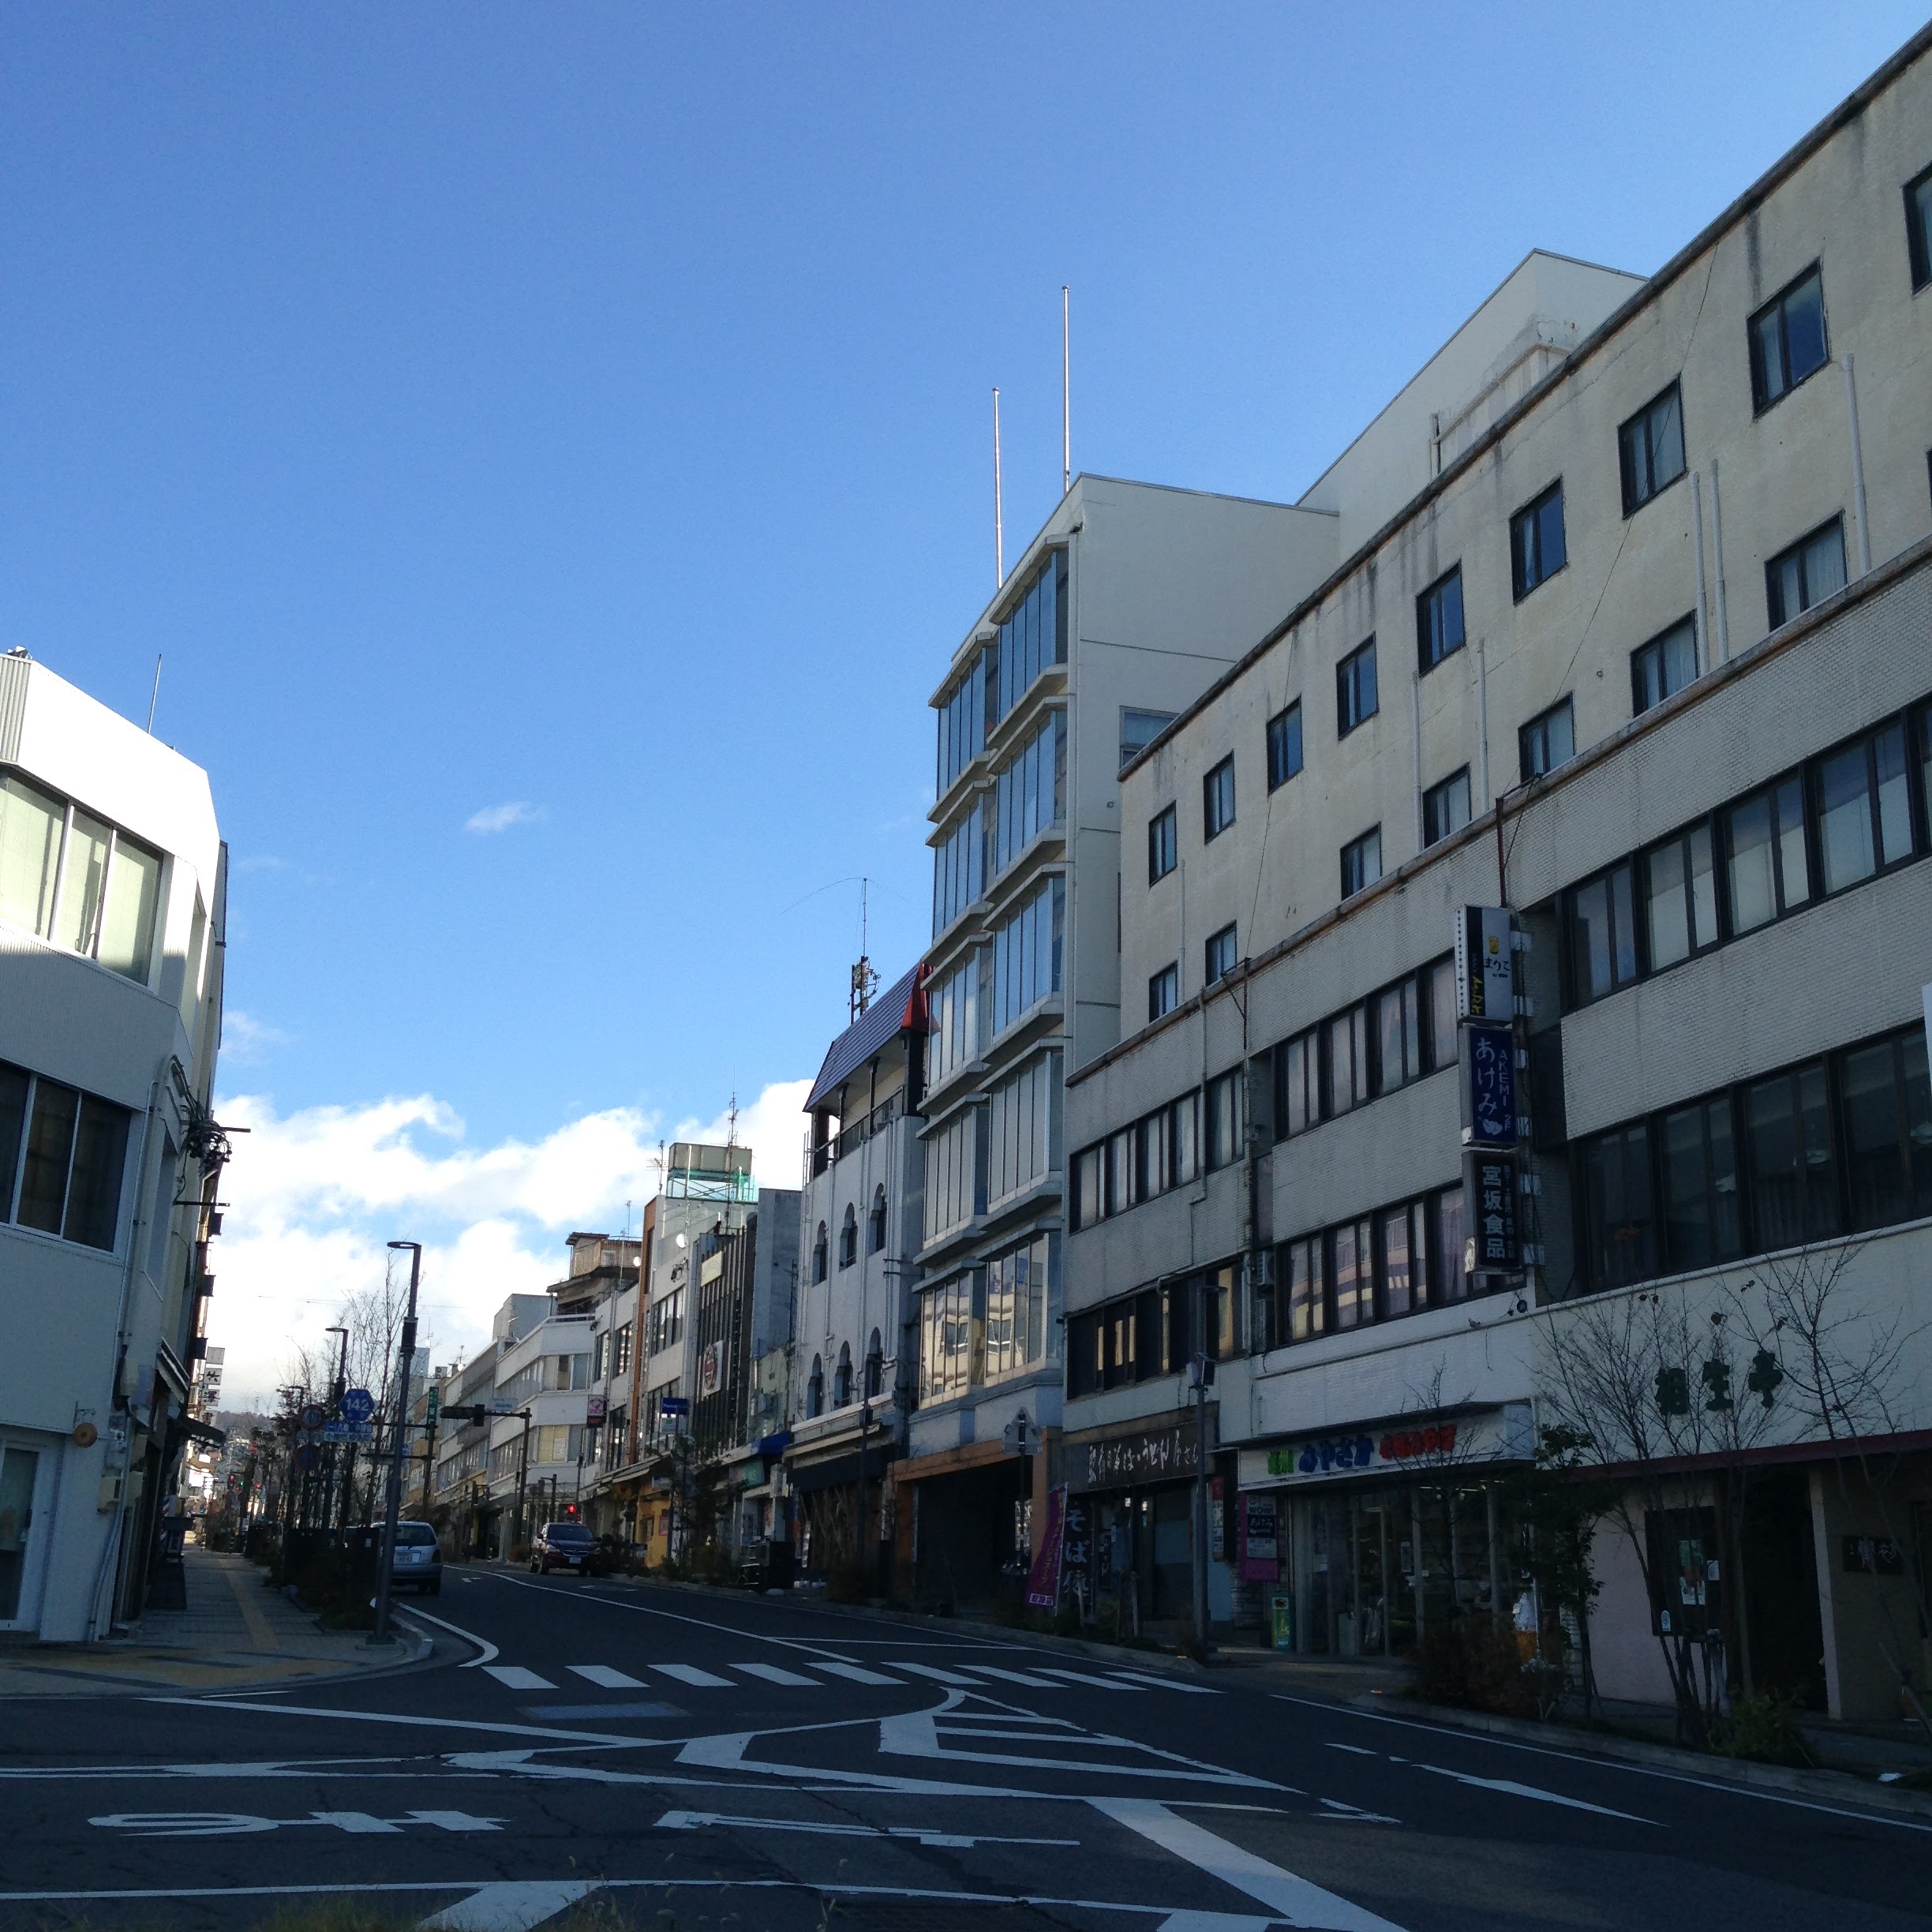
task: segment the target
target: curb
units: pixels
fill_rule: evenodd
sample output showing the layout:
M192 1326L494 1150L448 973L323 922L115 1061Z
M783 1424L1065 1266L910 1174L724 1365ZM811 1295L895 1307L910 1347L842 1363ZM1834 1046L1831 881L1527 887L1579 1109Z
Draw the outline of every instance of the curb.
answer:
M1932 1793L1907 1791L1864 1780L1852 1773L1763 1765L1577 1729L1440 1706L1372 1692L1349 1699L1349 1707L1522 1742L1695 1776L1701 1780L1837 1800L1872 1809L1932 1819Z

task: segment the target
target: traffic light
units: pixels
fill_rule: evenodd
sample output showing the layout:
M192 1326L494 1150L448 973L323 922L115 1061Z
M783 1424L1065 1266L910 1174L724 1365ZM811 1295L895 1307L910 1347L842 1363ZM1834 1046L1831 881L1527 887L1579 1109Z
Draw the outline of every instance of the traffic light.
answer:
M453 1423L466 1423L474 1425L480 1425L486 1420L491 1412L485 1405L477 1404L473 1406L452 1407L443 1412L443 1419Z
M574 1503L566 1506L565 1513L567 1518L574 1519L578 1515L578 1506Z

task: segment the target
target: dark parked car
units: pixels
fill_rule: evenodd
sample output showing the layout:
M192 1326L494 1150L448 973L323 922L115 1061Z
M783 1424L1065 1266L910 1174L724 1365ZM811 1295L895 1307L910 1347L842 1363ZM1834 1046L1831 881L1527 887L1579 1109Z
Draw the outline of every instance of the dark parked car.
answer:
M412 1585L422 1594L440 1595L443 1567L436 1533L430 1524L417 1522L398 1522L391 1574L392 1589Z
M553 1568L574 1570L585 1574L590 1574L598 1554L595 1540L584 1524L572 1520L549 1522L541 1526L532 1546L530 1562L531 1571L546 1574Z

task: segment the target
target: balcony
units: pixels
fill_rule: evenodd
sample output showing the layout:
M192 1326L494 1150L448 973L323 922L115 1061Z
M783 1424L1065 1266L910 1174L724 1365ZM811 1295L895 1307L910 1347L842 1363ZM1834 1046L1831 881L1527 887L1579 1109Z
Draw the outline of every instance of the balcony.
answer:
M902 1088L848 1125L843 1126L837 1135L811 1148L810 1174L816 1178L906 1114L906 1090Z

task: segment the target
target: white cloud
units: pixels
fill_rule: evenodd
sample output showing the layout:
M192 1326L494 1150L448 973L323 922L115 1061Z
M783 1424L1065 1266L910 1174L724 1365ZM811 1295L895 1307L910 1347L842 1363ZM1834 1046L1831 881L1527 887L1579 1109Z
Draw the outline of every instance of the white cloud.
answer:
M424 1342L441 1361L487 1342L492 1316L508 1294L541 1290L564 1273L564 1235L577 1228L619 1230L628 1202L633 1230L656 1187L660 1117L633 1107L608 1110L565 1122L541 1139L471 1145L456 1110L428 1094L351 1106L320 1106L279 1116L268 1096L243 1094L219 1102L223 1121L241 1129L222 1190L229 1206L213 1266L219 1283L211 1314L211 1339L227 1350L224 1400L236 1408L269 1402L294 1346L324 1347L326 1329L348 1296L382 1282L390 1238L423 1241L421 1296ZM762 1185L797 1187L803 1124L799 1112L809 1081L769 1084L739 1114L738 1140L752 1145ZM675 1136L723 1140L727 1124L680 1123Z
M480 809L466 820L464 829L472 834L486 835L499 833L515 826L536 822L540 814L526 802L512 801Z
M292 1036L281 1029L256 1019L243 1010L230 1006L223 1014L222 1054L226 1064L256 1064L268 1056L275 1046L287 1043Z

